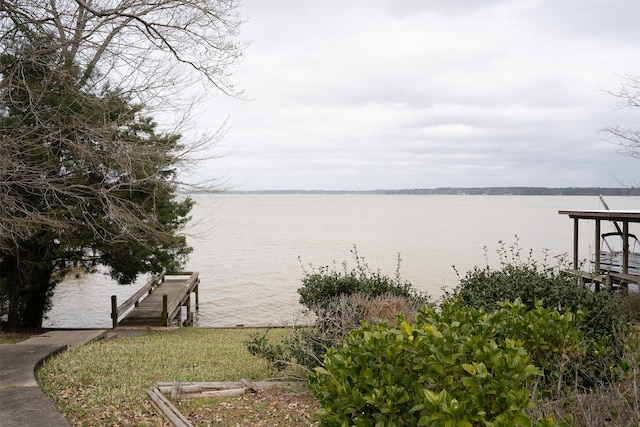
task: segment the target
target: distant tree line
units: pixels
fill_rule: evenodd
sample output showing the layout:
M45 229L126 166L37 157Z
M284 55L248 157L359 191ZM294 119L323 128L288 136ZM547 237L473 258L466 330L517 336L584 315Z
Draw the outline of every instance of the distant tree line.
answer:
M386 194L427 194L460 195L538 195L561 196L591 196L589 195L627 196L640 195L640 189L636 188L611 188L589 187L567 187L559 188L537 187L480 187L476 188L446 188L387 191L383 192Z
M338 190L334 191L328 190L267 190L245 191L232 191L231 194L377 194L400 195L518 195L529 196L533 195L554 196L640 196L640 188L632 188L578 187L563 187L559 188L541 187L439 187L441 188L427 189L422 188L410 189L384 190L356 191Z

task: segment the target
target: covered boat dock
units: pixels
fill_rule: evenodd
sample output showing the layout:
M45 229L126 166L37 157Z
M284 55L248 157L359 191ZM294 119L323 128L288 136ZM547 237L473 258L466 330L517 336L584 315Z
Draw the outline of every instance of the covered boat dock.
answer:
M625 288L630 284L640 284L640 275L630 271L629 223L640 223L640 210L560 210L559 214L568 216L573 219L573 269L566 272L578 276L585 282L591 282L596 284L596 290L602 283L611 286L621 286ZM603 269L601 265L602 250L601 245L601 221L608 221L614 224L621 234L622 240L621 266L618 271L608 270ZM581 271L579 261L579 220L586 220L595 221L595 231L594 268L592 272Z

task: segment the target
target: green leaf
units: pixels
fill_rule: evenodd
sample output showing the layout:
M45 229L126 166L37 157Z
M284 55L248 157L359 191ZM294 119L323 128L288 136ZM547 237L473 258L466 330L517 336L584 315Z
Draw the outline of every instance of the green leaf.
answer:
M404 320L400 323L400 328L403 330L406 335L412 335L413 331L413 329L411 325L408 321Z
M430 365L437 373L443 376L445 375L445 371L443 365L439 363L434 363Z
M331 375L328 370L323 367L317 367L313 370L318 373L320 374L327 375Z
M435 406L439 406L441 402L439 395L428 389L424 389L424 393L427 400Z
M515 414L514 418L514 422L516 426L525 427L531 427L531 421L529 417L527 415L523 414Z
M463 377L461 380L462 384L467 387L473 387L477 385L477 381L475 378L469 377Z

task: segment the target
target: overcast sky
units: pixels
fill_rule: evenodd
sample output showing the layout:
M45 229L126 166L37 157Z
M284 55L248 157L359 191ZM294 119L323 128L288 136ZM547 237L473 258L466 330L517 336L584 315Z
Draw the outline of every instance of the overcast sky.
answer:
M640 127L640 111L616 108L616 99L604 91L618 91L623 81L618 75L640 75L640 0L469 0L465 1L401 0L245 0L239 9L245 21L240 38L249 43L235 77L244 92L245 101L217 96L207 103L198 123L202 130L214 129L229 115L229 133L218 149L231 153L206 165L200 172L208 177L224 177L235 190L300 189L353 190L490 186L619 186L623 183L640 182L640 160L621 155L609 136L599 131L606 126Z

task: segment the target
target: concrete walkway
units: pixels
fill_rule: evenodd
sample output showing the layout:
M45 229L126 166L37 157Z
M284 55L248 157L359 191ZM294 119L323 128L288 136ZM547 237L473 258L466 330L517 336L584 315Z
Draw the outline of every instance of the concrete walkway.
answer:
M57 410L51 402L40 389L35 379L35 369L48 357L65 350L69 347L77 346L106 336L107 330L80 330L76 331L51 331L15 344L0 344L0 426L25 426L70 427L69 423Z

